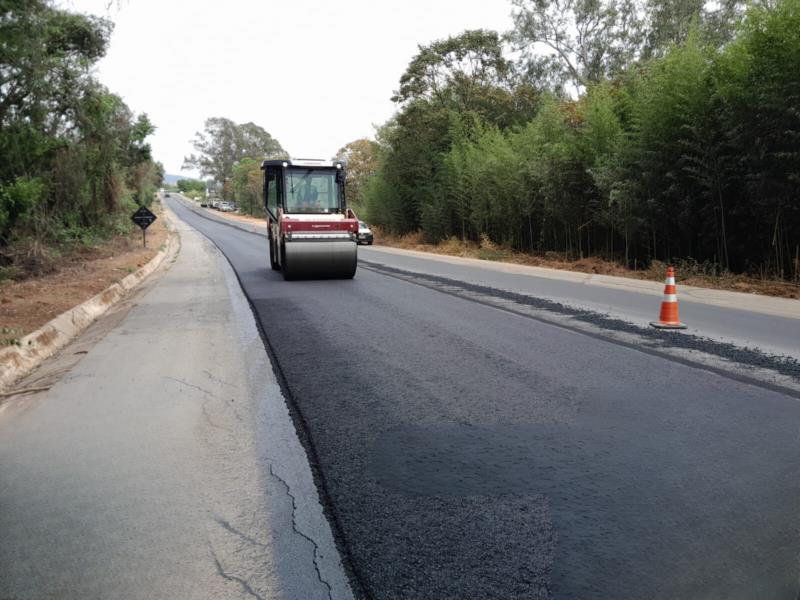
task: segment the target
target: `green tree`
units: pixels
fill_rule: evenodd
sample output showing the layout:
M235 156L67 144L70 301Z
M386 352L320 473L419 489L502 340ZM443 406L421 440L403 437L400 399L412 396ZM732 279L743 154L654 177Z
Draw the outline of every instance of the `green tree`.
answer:
M206 183L202 180L186 178L183 178L178 180L176 184L179 191L185 194L202 195L206 192Z
M250 158L244 158L234 166L232 184L234 198L240 210L245 213L256 216L265 216L262 186L262 175L260 167L261 162Z
M546 71L554 75L557 83L569 82L575 89L584 89L622 71L636 60L641 46L645 25L634 0L512 0L514 27L507 37L520 52L524 69L529 73ZM549 48L550 56L539 54L537 46Z
M729 201L737 202L732 208L736 220L729 228L733 237L731 251L740 268L750 268L759 260L764 262L769 270L780 276L800 281L800 155L800 81L796 75L800 59L800 0L783 0L774 6L754 7L748 12L739 38L727 47L715 65L713 76L719 102L717 114L721 120L725 144L724 153L729 165Z
M597 204L592 207L592 228L600 232L600 240L596 240L596 249L602 248L603 255L607 258L614 257L616 252L615 243L620 231L623 239L626 264L631 262L631 238L634 223L632 211L634 204L625 167L629 162L630 132L625 126L630 119L626 109L630 101L625 91L607 81L590 88L579 104L580 121L578 142L583 161L592 179Z
M515 28L510 37L523 52L523 62L511 66L491 32L470 32L422 47L402 77L395 99L400 110L377 132L378 166L362 187L370 219L398 233L421 229L432 242L456 235L466 240L491 240L534 252L557 251L575 259L596 254L619 258L634 268L654 260L688 259L708 271L733 270L800 279L800 113L797 108L800 91L800 0L764 0L744 11L742 2L699 3L693 0L649 1L636 10L626 2L515 0ZM572 82L577 98L539 92L529 85L535 75L539 80ZM532 52L548 43L553 54L542 63Z
M456 36L434 42L427 46L420 46L419 50L400 79L400 87L391 100L400 103L423 99L442 105L448 105L454 100L464 109L472 108L481 88L501 84L508 75L510 63L503 55L498 33L486 30L470 30Z
M346 186L346 197L349 205L357 210L363 206L363 189L367 180L375 174L378 169L380 148L377 142L365 138L361 138L347 144L336 153L335 159L345 161L347 173Z
M89 67L105 53L111 29L109 22L56 9L43 0L5 1L0 19L0 153L0 182L11 182L18 174L35 172L48 162L61 136L75 126L74 112L93 83L89 73Z
M534 114L539 96L527 85L515 85L510 62L503 57L501 40L495 31L473 30L421 47L401 77L399 89L392 98L401 108L391 123L379 131L380 165L376 176L381 182L366 186L365 197L370 219L396 232L407 232L419 227L424 213L426 222L436 213L438 220L446 220L437 188L437 173L441 170L443 157L452 147L451 127L453 115L469 117L462 120L463 124L488 123L504 128L522 124Z
M109 233L128 226L121 209L129 209L131 199L150 202L152 185L164 174L151 160L148 137L155 130L146 115L134 115L121 99L96 82L92 72L94 64L105 54L112 26L108 21L63 10L47 0L4 1L0 17L0 213L0 262L14 261L20 255L37 257L48 243L71 242ZM13 247L27 245L28 250Z
M237 124L226 118L214 117L206 120L203 132L197 132L192 142L198 153L185 157L183 169L197 169L202 175L211 177L222 184L225 197L230 199L232 191L231 181L235 164L245 158L260 160L268 158L284 158L288 155L277 140L261 127L253 123Z
M488 122L495 123L503 127L520 123L534 114L538 96L531 87L516 81L512 63L504 57L501 39L497 32L486 30L467 30L460 34L419 47L419 52L412 60L400 79L400 86L391 99L402 107L425 103L434 109L454 110L458 112L472 111Z
M708 2L704 0L648 0L644 7L648 16L646 34L642 51L642 58L646 59L656 56L663 56L672 46L686 44L693 29L703 43L718 49L732 40L738 29L748 3L740 0L723 0L719 2Z

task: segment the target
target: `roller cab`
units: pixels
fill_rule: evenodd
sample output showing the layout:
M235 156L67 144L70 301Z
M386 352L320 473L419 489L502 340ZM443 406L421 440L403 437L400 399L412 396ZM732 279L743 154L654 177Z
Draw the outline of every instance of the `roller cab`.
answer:
M262 163L265 205L268 221L270 265L272 269L281 271L285 279L301 279L353 278L357 267L357 246L359 222L355 214L346 205L345 192L345 166L343 162L303 159L267 160Z

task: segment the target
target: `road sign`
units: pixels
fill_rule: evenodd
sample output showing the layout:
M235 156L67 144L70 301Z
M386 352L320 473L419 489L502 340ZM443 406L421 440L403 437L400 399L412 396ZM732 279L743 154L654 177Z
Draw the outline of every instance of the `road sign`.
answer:
M131 217L132 221L143 230L147 229L157 218L149 209L142 205Z
M131 217L132 221L141 228L143 237L143 247L146 247L146 229L158 218L149 209L142 205Z

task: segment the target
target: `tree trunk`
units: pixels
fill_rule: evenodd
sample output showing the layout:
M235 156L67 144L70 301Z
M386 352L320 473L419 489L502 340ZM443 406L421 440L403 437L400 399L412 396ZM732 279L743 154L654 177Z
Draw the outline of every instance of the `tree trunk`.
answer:
M729 257L728 253L726 229L724 205L721 192L718 192L718 195L721 217L722 251L722 260L725 271L729 271Z

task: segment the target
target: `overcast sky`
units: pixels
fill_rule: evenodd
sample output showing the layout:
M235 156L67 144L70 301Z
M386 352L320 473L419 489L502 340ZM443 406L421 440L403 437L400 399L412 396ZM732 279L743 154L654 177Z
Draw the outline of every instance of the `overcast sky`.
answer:
M468 29L485 28L503 32L511 28L510 0L412 0L385 2L378 0L304 0L274 1L216 0L212 2L165 0L62 0L62 6L76 11L107 16L116 23L109 51L98 67L98 78L137 112L146 112L158 129L151 141L155 159L163 163L167 173L193 175L180 170L184 156L193 151L190 141L209 116L227 117L238 123L252 121L269 131L292 156L330 158L340 147L355 139L374 135L373 124L381 124L391 117L395 107L389 99L418 46Z

